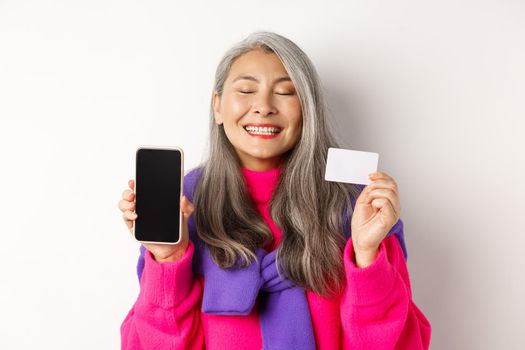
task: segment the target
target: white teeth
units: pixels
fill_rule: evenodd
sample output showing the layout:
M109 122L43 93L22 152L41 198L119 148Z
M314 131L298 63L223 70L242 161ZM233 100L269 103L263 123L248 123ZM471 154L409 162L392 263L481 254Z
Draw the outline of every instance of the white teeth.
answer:
M256 134L272 135L275 134L279 133L280 131L279 129L271 127L262 127L250 126L246 126L245 129L251 133Z

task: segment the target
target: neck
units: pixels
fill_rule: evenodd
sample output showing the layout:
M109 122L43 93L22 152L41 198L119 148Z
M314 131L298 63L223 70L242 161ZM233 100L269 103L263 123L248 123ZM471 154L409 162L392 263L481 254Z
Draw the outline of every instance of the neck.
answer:
M254 166L256 167L249 165L242 165L241 168L252 171L259 172L265 172L273 170L278 168L280 166L276 165L260 166Z
M275 158L262 159L248 158L243 156L239 153L240 162L242 167L249 170L262 172L267 171L278 168L282 164L282 160L281 156L273 157Z
M242 168L248 169L249 170L262 172L265 171L269 171L277 168L280 166L280 162L258 162L256 163L243 163Z

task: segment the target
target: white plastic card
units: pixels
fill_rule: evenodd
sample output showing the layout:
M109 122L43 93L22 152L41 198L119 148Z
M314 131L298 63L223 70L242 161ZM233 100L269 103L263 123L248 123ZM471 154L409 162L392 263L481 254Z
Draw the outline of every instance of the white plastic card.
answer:
M328 151L327 162L325 174L325 180L329 181L368 185L371 181L368 176L369 173L377 172L379 153L333 148L329 148Z

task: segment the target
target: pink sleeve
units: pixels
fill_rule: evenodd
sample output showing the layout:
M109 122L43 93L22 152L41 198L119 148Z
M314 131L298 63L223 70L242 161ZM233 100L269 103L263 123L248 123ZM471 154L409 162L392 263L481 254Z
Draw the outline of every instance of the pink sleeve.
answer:
M356 266L352 240L348 239L344 252L344 263L346 274L346 285L341 302L341 317L343 333L343 340L346 349L407 349L412 350L429 348L431 332L431 326L429 322L413 301L408 270L400 244L395 235L389 235L381 244L375 261L366 268L360 268Z
M195 249L191 240L181 260L171 263L160 263L155 260L149 251L145 251L145 264L140 283L140 290L138 298L121 325L121 349L204 349L204 337L200 321L200 307L202 291L202 286L198 279L194 278L192 270L192 258Z

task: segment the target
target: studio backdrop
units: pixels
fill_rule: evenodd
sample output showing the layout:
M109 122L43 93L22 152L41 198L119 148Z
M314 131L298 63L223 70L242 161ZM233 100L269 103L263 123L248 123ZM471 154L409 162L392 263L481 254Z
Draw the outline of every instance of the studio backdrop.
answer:
M525 119L525 5L521 0L455 1L272 1L257 2L219 1L127 1L1 0L0 5L0 349L117 349L120 345L120 326L140 291L135 269L140 248L125 226L117 204L134 173L135 149L140 145L176 145L185 151L185 173L205 158L212 84L217 62L229 47L255 30L270 30L290 38L310 56L321 77L337 138L345 148L379 153L379 170L390 174L399 185L413 298L432 324L431 349L525 349L525 239L524 228L525 206Z

